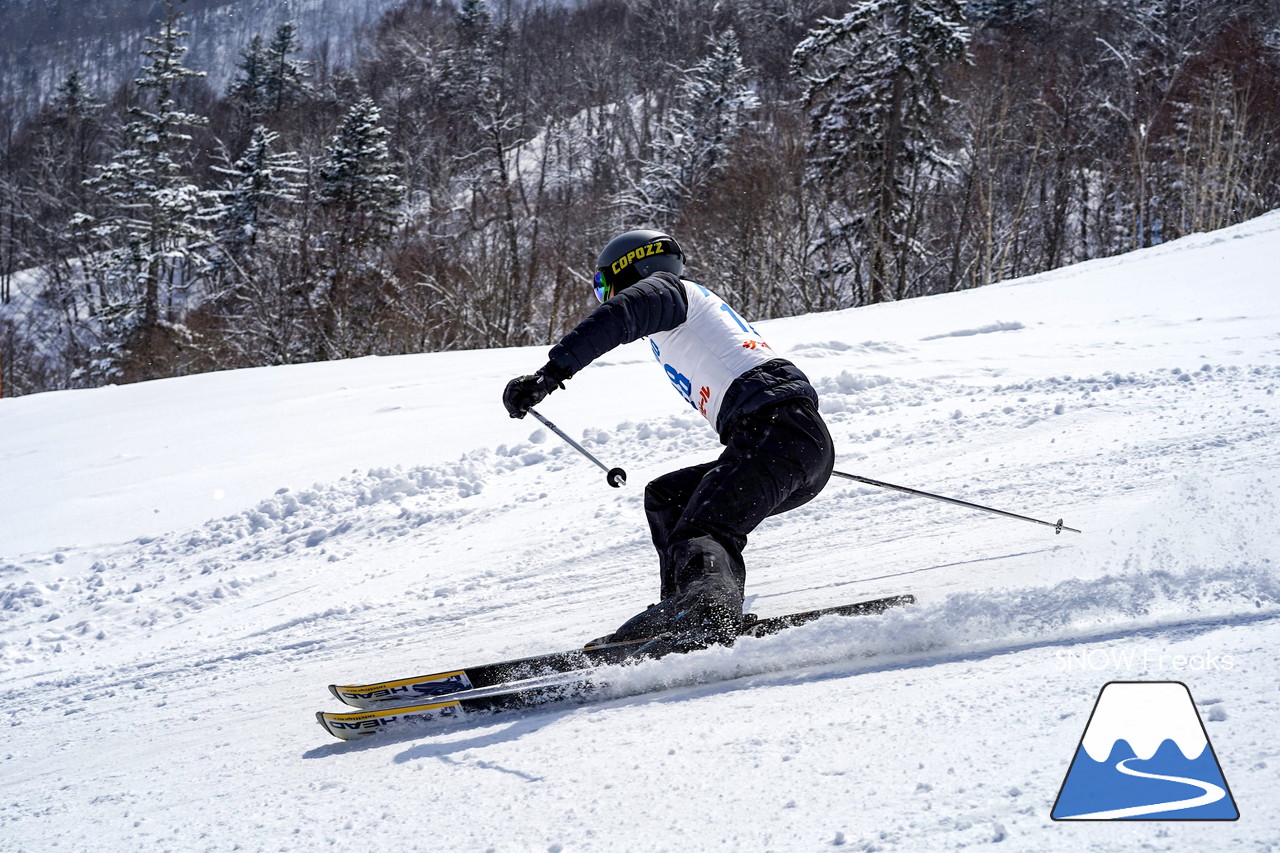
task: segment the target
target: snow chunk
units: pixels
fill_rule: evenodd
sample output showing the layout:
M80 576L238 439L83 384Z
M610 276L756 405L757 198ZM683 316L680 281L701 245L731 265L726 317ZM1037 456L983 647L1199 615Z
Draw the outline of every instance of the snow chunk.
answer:
M1018 322L1006 322L1000 321L995 323L974 328L957 330L928 336L920 339L924 341L936 340L951 337L965 337L1005 331L1013 331L1025 329L1024 323Z

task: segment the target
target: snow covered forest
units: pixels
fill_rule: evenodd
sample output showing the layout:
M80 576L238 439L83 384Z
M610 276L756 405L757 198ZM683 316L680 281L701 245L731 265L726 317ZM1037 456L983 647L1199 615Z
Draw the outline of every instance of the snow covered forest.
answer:
M188 25L185 0L163 0L130 80L104 91L92 55L65 67L53 96L35 112L12 97L0 102L0 388L5 396L242 367L382 354L548 343L582 317L594 252L616 231L645 224L673 230L692 257L690 273L761 320L966 289L1230 225L1280 205L1280 10L1269 0L744 0L730 4L695 0L408 0L360 33L350 63L334 61L318 14L263 27L218 66ZM30 4L0 3L1 20Z

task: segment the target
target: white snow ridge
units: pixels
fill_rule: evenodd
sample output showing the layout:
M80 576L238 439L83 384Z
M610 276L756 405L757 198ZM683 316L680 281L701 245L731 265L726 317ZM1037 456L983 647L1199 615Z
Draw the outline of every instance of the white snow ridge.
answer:
M628 485L610 489L599 469L533 422L509 420L499 401L505 381L545 362L546 347L443 353L215 373L165 381L0 400L0 850L334 850L391 838L399 848L459 851L938 851L979 847L1042 851L1214 850L1280 853L1280 708L1275 651L1280 644L1280 301L1276 297L1280 212L1229 229L974 291L755 324L776 352L793 358L818 387L840 470L1078 527L1077 535L844 481L756 530L748 550L748 609L766 616L909 592L918 603L874 617L823 620L770 637L611 671L609 692L598 700L424 726L408 735L339 742L315 724L315 710L341 710L325 685L375 682L574 647L613 628L655 599L658 574L643 515L643 483L676 467L713 458L721 447L703 419L679 402L643 341L608 355L538 407L604 462L627 469ZM1053 821L1049 816L1102 684L1128 681L1186 683L1241 815L1239 821ZM1187 715L1151 724L1103 707L1085 750L1103 756L1119 737L1145 756L1169 726L1187 758L1204 748Z

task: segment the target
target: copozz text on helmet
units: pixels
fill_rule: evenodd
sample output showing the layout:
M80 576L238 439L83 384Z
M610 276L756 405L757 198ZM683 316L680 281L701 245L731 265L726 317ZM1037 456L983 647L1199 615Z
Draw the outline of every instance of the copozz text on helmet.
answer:
M611 271L616 274L633 262L642 258L666 252L666 241L659 240L639 247L630 251L618 259L612 264Z

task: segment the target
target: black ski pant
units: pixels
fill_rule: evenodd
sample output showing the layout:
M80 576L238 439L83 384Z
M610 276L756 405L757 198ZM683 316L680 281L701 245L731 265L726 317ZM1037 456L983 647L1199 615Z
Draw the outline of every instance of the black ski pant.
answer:
M830 478L834 462L833 442L814 402L806 398L792 398L740 418L728 436L725 449L716 460L665 474L648 483L645 493L645 510L660 563L662 599L684 592L709 572L729 573L740 602L745 583L745 568L742 555L748 536L765 518L802 506L821 491Z

